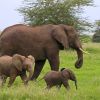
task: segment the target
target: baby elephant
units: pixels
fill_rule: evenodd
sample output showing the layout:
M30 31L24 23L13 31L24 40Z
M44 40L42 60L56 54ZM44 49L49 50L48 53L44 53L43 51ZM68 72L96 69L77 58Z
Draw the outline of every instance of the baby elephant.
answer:
M70 89L69 85L68 80L71 80L75 82L76 90L77 88L77 81L75 76L73 72L69 69L62 68L61 71L51 71L46 74L43 78L45 81L47 85L47 89L49 89L54 86L58 86L56 87L60 88L62 84L63 84L66 89Z
M11 77L10 78L8 85L9 86L11 86L18 75L19 76L20 76L24 83L26 85L31 78L33 74L33 70L32 66L34 65L35 61L34 57L31 56L31 55L26 58L27 57L18 54L14 54L16 55L13 55L13 57L9 56L5 56L7 55L0 57L0 77L2 81L2 86L6 81L7 77ZM29 77L27 79L26 71L30 72L29 73Z

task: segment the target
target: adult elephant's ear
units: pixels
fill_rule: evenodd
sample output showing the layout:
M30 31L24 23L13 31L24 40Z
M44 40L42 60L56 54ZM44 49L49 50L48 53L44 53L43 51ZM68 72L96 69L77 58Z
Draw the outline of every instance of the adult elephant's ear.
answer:
M64 29L58 26L57 26L53 29L52 34L53 38L55 39L64 46L65 50L66 49L69 47L67 35L66 35L64 30L62 30Z
M23 56L16 54L12 57L12 64L20 71L22 71L22 65L23 61L22 60L24 56Z

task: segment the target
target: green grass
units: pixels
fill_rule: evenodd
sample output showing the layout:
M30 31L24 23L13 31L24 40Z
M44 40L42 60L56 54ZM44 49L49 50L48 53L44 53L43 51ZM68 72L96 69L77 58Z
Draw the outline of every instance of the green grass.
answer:
M23 86L23 83L22 83L20 78L18 77L15 82L11 88L9 88L6 86L7 84L3 87L0 88L0 100L100 100L100 44L97 44L89 43L87 44L83 44L83 48L89 52L91 54L84 54L84 64L81 69L76 69L74 66L75 60L77 56L75 51L66 51L68 52L62 51L60 53L60 68L63 67L69 68L74 71L77 77L78 83L78 90L75 90L75 87L73 82L71 81L69 81L71 89L69 90L71 91L66 91L64 87L62 85L62 88L58 91L55 87L53 88L49 91L45 90L45 86L46 86L45 82L43 80L36 82L29 82L29 84L27 87ZM38 79L39 80L46 72L50 70L50 66L49 65L47 61L43 69L41 74Z

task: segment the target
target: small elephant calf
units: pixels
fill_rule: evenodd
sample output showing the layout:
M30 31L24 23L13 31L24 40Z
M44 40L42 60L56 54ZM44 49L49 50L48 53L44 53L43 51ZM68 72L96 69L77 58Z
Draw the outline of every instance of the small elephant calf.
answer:
M16 55L13 55L13 57L9 56L5 56L7 55L0 57L0 77L2 82L2 86L6 81L7 77L10 77L9 84L8 82L8 86L11 86L18 75L19 76L20 76L24 83L26 85L31 78L33 74L33 70L32 66L34 65L35 61L34 57L30 55L31 56L26 57L18 54L14 54ZM30 72L29 73L29 77L27 79L26 71Z
M51 71L46 74L43 78L45 81L47 85L47 89L49 89L54 86L58 86L56 87L60 88L62 84L63 84L66 89L70 89L68 81L69 80L75 81L75 85L77 90L77 81L74 73L69 69L62 68L61 71Z

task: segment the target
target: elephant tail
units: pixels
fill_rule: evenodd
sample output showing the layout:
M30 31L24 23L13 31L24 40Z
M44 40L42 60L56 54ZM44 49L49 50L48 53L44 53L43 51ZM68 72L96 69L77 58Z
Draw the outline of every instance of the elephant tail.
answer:
M60 71L62 71L66 68L61 68Z

